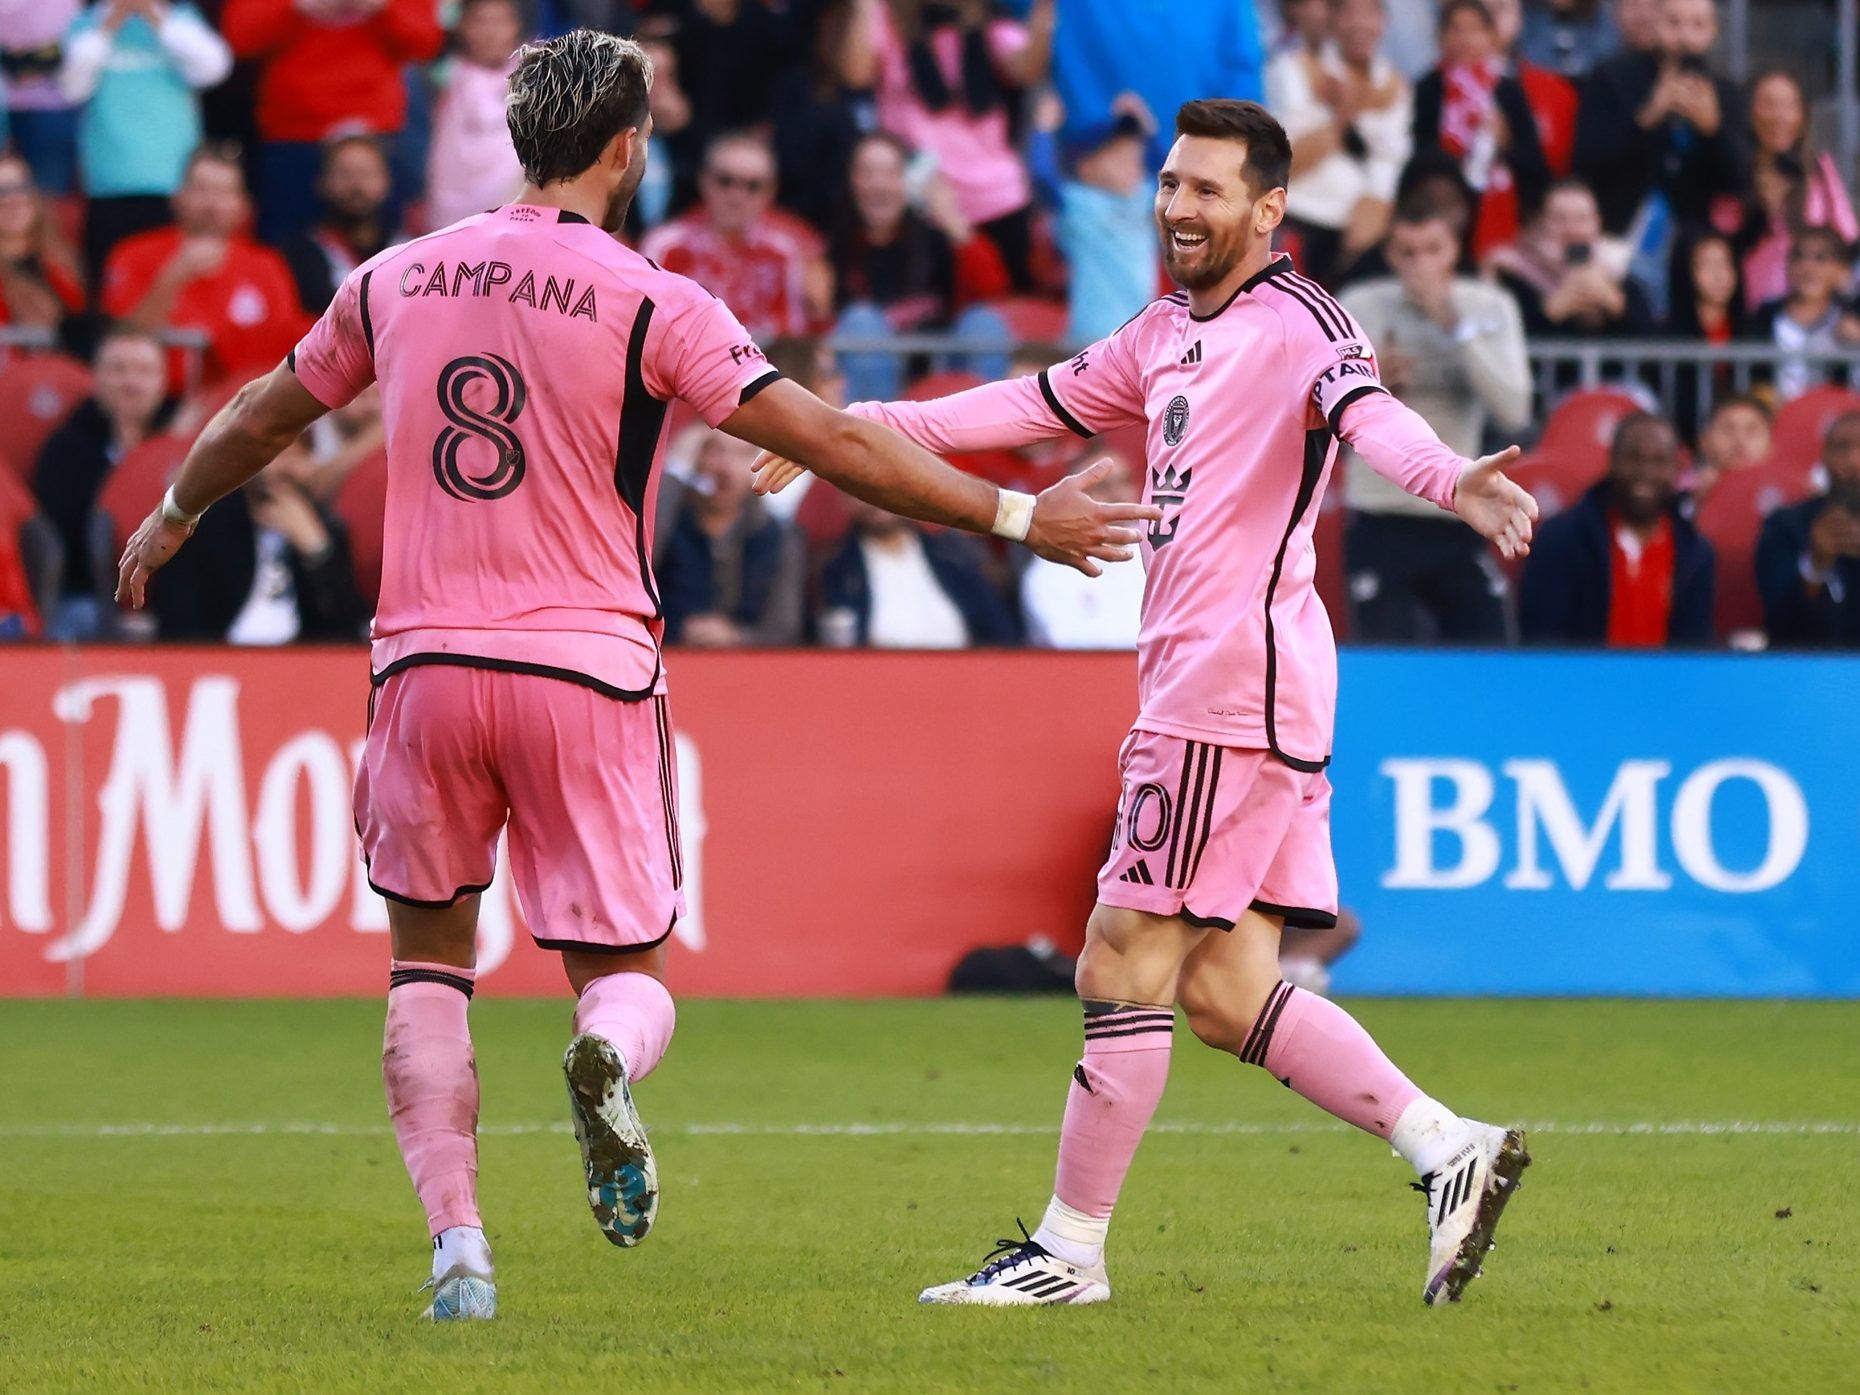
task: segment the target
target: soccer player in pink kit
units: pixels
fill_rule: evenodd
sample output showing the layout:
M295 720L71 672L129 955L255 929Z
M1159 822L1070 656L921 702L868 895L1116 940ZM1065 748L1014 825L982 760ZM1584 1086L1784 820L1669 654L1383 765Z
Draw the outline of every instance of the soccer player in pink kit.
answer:
M592 1212L609 1241L626 1247L645 1237L658 1206L657 1168L630 1091L659 1061L674 1028L664 946L684 907L659 599L648 561L668 403L681 397L715 428L796 457L864 500L923 519L1024 540L1037 553L1093 572L1139 537L1126 523L1155 517L1152 507L1098 505L1073 481L1031 499L961 474L884 427L841 414L778 375L720 300L620 245L612 236L646 167L650 62L634 42L585 30L523 50L511 83L507 122L528 183L517 202L380 254L357 269L285 363L241 393L201 436L165 498L125 549L118 598L139 607L151 574L184 543L203 509L253 477L316 418L381 382L390 462L382 593L373 633L370 727L356 786L355 817L372 885L389 900L392 955L382 1069L394 1130L433 1235L432 1318L493 1317L494 1271L475 1196L478 1088L468 1023L479 894L492 879L497 838L506 828L513 880L536 943L559 952L578 1001L564 1067Z
M1461 1118L1413 1086L1341 1007L1280 981L1277 952L1282 926L1332 926L1338 909L1326 781L1337 675L1333 634L1314 587L1313 531L1340 437L1401 486L1458 514L1510 556L1527 550L1536 505L1499 471L1517 452L1463 461L1379 384L1373 350L1345 311L1269 246L1283 215L1292 152L1282 127L1255 103L1212 99L1183 106L1155 203L1167 266L1184 291L1157 300L1113 335L1043 373L918 404L854 405L934 451L965 452L1146 424L1147 500L1164 510L1144 542L1147 581L1138 651L1140 713L1120 755L1122 798L1077 974L1086 1037L1065 1108L1054 1197L1038 1230L1023 1242L1005 1242L971 1278L925 1290L923 1302L1004 1304L1081 1303L1110 1297L1102 1250L1119 1187L1166 1084L1176 1003L1201 1041L1263 1069L1333 1114L1388 1141L1422 1174L1431 1232L1424 1300L1454 1301L1474 1274L1527 1157L1522 1134ZM759 460L759 489L780 487L794 466Z

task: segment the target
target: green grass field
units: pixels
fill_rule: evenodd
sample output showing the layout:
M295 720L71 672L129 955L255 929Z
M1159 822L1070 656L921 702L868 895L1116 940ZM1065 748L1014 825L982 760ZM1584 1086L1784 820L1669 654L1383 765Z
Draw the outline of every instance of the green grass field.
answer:
M1008 1312L918 1308L918 1287L964 1273L1047 1198L1058 1113L1079 1033L1070 1002L686 1003L668 1062L638 1093L658 1143L664 1198L655 1235L637 1252L611 1250L585 1214L558 1068L568 1003L485 1001L472 1008L486 1107L480 1191L499 1264L502 1317L492 1325L436 1328L416 1321L428 1261L424 1225L387 1130L378 1077L379 1003L0 1003L0 1390L420 1392L1077 1390L1459 1392L1860 1390L1860 1007L1850 1004L1360 1002L1360 1015L1425 1086L1467 1112L1532 1122L1536 1162L1482 1279L1459 1308L1430 1312L1419 1303L1425 1224L1406 1169L1375 1141L1336 1127L1260 1073L1178 1037L1171 1089L1127 1186L1109 1253L1115 1300L1105 1307Z

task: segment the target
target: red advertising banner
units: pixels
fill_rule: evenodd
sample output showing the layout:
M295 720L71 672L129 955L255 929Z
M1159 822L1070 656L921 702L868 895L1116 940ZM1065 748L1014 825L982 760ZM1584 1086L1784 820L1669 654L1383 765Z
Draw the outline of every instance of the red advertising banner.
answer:
M674 984L683 994L745 996L907 995L937 992L963 950L1042 935L1077 945L1116 797L1114 753L1134 710L1134 660L1120 654L679 653L671 666L690 915L675 935ZM349 792L366 720L367 666L361 649L11 648L0 657L0 995L220 996L373 994L383 989L388 952L386 907L366 884L354 840ZM483 898L479 980L487 992L556 993L564 987L557 956L534 948L502 878Z

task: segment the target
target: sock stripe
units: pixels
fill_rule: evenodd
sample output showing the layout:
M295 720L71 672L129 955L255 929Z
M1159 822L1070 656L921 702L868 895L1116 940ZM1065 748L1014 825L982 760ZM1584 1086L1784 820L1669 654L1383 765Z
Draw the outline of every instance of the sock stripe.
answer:
M1106 1025L1118 1025L1137 1020L1173 1020L1173 1009L1149 1008L1140 1009L1132 1008L1110 1013L1094 1015L1087 1013L1084 1026L1088 1029Z
M389 978L389 991L412 983L429 982L451 987L463 994L469 1001L474 995L474 978L468 975L449 973L433 969L400 968L391 970Z
M1145 1034L1171 1034L1173 1030L1173 1021L1115 1029L1089 1030L1084 1034L1087 1042Z
M1245 1063L1263 1066L1270 1045L1272 1033L1282 1011L1292 992L1292 985L1282 980L1271 993L1241 1051L1240 1059Z

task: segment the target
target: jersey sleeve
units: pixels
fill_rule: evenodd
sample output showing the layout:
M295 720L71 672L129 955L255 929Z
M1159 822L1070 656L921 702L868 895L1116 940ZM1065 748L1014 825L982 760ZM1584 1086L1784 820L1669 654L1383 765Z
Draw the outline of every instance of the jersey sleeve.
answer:
M288 362L302 385L324 406L333 409L346 405L375 379L373 331L365 295L370 272L366 265L348 274L326 310L291 351Z
M1283 314L1294 389L1310 392L1310 401L1333 433L1338 433L1343 410L1352 402L1371 394L1388 392L1380 380L1374 350L1362 328L1349 313L1320 290L1287 291L1309 314L1289 305Z
M650 344L641 371L648 389L662 399L676 397L688 403L711 427L716 427L780 375L751 336L720 299L703 292L672 314L655 348Z
M1065 362L1042 370L1038 375L1039 391L1056 419L1080 437L1089 437L1120 427L1144 425L1145 397L1141 379L1141 360L1135 340L1146 317L1141 314L1110 336L1093 344Z

